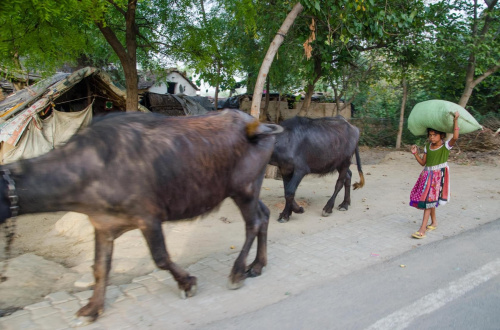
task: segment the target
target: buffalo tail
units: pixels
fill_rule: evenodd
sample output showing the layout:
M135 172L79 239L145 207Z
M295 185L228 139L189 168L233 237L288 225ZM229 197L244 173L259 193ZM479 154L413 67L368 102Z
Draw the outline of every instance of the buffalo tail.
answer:
M356 161L359 175L360 177L360 182L357 182L353 184L354 191L355 190L363 187L365 182L364 179L364 177L361 166L361 162L360 158L358 145L356 145L355 152Z

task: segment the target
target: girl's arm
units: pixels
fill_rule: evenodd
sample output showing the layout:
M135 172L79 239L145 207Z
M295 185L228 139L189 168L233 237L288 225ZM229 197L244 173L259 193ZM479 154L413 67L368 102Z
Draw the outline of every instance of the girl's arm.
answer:
M420 165L424 166L426 163L426 153L423 154L423 157L420 157L419 153L418 155L418 147L415 145L414 144L411 148L411 150L412 154L413 154Z
M459 111L455 112L454 121L454 127L453 136L448 143L449 146L452 147L458 139L459 135L459 129L458 125Z

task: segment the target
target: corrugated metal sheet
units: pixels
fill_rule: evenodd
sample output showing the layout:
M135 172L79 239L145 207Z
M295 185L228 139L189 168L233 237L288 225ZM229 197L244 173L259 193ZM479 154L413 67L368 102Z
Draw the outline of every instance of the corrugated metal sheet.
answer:
M23 109L31 103L32 103L47 91L47 88L68 76L70 73L58 73L53 76L49 78L40 81L33 85L16 92L16 93L9 96L4 101L0 102L0 118L6 119L14 115L19 111Z

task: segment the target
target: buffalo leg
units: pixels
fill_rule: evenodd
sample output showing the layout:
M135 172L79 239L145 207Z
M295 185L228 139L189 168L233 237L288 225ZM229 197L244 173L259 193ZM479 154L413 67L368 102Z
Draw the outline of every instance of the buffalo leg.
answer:
M341 189L344 185L346 179L348 168L349 167L346 167L339 170L339 176L336 182L334 193L327 203L323 209L323 211L322 215L326 217L327 216L329 216L332 212L336 197Z
M94 321L103 310L104 306L105 294L109 271L110 271L113 249L113 244L115 236L111 232L98 229L95 229L95 260L93 268L95 283L93 294L88 303L77 312L77 317L88 317L90 321Z
M258 215L261 222L257 237L257 253L255 259L246 270L247 277L255 277L261 275L263 269L267 264L267 233L270 213L269 209L265 206L263 202L259 200L259 210Z
M285 208L279 216L278 221L282 223L288 222L293 210L296 213L303 213L304 209L297 204L294 198L295 197L295 193L299 185L305 174L295 171L294 171L292 175L284 175L283 178L285 194Z
M349 206L350 206L351 201L350 196L350 189L352 174L351 170L348 169L347 172L346 177L344 181L344 201L338 206L338 210L343 211L347 211Z
M229 277L228 287L231 289L237 289L241 287L250 273L254 276L258 276L265 265L267 261L266 250L266 242L262 240L267 238L267 222L261 216L263 209L259 206L260 202L257 198L249 200L244 197L236 197L232 198L240 209L245 222L246 236L244 244L239 255L235 261ZM259 243L256 260L253 264L253 269L247 271L246 266L246 262L251 246L257 235L259 235L258 243ZM266 228L262 229L264 225Z
M170 272L178 284L180 292L181 298L192 297L196 292L197 287L196 284L197 282L196 277L192 276L187 272L173 262L172 261L169 256L166 247L164 237L161 226L161 221L153 219L143 224L140 228L146 240L153 259L156 265L161 269L170 271Z

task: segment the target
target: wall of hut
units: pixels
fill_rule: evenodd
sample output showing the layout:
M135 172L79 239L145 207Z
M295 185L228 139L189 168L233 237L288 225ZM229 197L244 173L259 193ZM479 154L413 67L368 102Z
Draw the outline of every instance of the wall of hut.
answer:
M340 115L347 119L351 119L351 108L350 104L339 111L337 111L337 105L334 103L325 103L311 102L307 116L307 117L314 118L326 117ZM285 101L277 102L279 101L269 101L268 114L273 122L277 122L291 118L297 115L300 111L303 105L303 102L295 102L292 109L289 108L289 103ZM240 109L250 114L251 104L251 100L242 100L240 104ZM263 114L265 104L264 99L261 103L261 114ZM343 103L341 103L342 108Z

